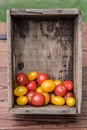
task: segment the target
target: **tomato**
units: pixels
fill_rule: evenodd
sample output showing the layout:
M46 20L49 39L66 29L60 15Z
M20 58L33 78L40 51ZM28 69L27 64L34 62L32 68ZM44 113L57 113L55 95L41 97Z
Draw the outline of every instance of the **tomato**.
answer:
M70 97L66 99L66 104L69 106L74 106L76 102L74 97Z
M29 80L26 74L22 73L20 73L16 75L16 81L19 85L23 85L24 86L28 84L29 82Z
M36 92L34 91L29 91L26 95L28 98L28 104L32 104L31 103L32 96L36 94Z
M31 90L32 91L36 90L36 86L37 88L36 83L35 81L30 81L26 87L29 91Z
M60 80L54 80L54 82L56 86L63 83L62 82L61 80Z
M74 86L72 81L68 80L67 80L63 82L63 84L66 88L67 90L71 91L72 90Z
M50 103L52 103L52 97L56 96L55 93L51 93L49 94L50 96Z
M54 81L50 80L48 80L44 81L41 85L42 91L45 92L52 92L55 88L55 86Z
M65 101L63 97L59 96L53 96L52 98L52 102L51 100L52 104L59 106L63 106L65 103Z
M55 94L59 96L65 96L67 92L67 91L66 87L62 84L61 84L57 86L56 86L55 90Z
M35 80L37 77L37 72L36 71L32 71L28 73L28 77L30 81Z
M23 106L27 104L28 102L28 98L25 96L21 96L16 99L17 104Z
M37 82L40 86L42 82L49 79L49 76L47 74L43 73L38 73L37 78Z
M37 86L36 92L41 93L43 92L41 86L39 86L38 88Z
M45 96L44 95L40 93L35 93L37 94L33 95L31 100L32 104L32 105L37 106L43 106L45 102Z
M22 96L26 94L27 92L27 88L23 86L20 86L14 89L14 95L17 96Z
M73 93L68 91L64 97L65 100L70 97L73 97Z
M42 93L45 97L45 101L44 105L47 105L49 103L50 99L50 95L47 93L43 93L42 91Z

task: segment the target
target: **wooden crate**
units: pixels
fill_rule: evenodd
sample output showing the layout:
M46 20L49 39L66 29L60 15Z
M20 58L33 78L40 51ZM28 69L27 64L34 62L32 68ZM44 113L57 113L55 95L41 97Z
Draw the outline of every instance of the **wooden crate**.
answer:
M81 112L82 90L82 52L81 25L81 14L80 10L76 9L40 9L17 10L13 9L15 10L8 10L7 13L7 29L8 45L9 53L8 62L9 68L8 72L9 78L8 77L9 105L9 111L13 114L78 114ZM14 85L15 75L20 72L24 72L27 73L33 70L34 70L38 72L45 72L50 75L51 79L59 79L63 81L67 79L73 80L74 84L74 95L76 99L76 106L73 107L63 106L62 107L58 106L49 105L41 107L35 107L27 105L23 107L19 106L17 106L14 102L14 97L13 93Z

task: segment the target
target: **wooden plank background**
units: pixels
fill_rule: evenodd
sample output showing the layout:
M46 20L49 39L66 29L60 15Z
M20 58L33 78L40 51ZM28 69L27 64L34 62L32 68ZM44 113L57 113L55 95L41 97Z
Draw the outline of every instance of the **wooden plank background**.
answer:
M15 130L23 130L27 129L36 130L55 130L60 129L65 130L63 129L70 130L87 130L87 23L83 23L82 25L82 29L83 33L82 32L83 40L83 46L82 44L83 49L82 54L83 52L83 64L82 79L83 83L82 90L82 111L81 109L82 113L80 115L74 116L62 116L54 115L56 116L50 115L51 116L43 115L38 115L40 116L34 115L13 115L9 114L8 109L8 95L7 78L7 64L8 48L7 41L3 40L0 41L0 130L2 129ZM6 33L6 23L0 23L0 34L2 34Z

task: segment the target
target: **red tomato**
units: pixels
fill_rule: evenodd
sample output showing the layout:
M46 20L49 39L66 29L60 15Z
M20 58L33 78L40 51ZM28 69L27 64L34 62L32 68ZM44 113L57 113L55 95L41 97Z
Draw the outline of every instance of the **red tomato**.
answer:
M32 101L31 99L32 105L37 106L43 106L45 103L45 96L44 95L40 93L36 93L36 94L32 96Z
M36 92L34 91L29 91L26 95L28 98L28 104L32 104L31 103L32 96L36 94Z
M65 96L67 92L67 91L66 87L62 84L61 84L57 86L56 86L55 90L55 94L59 96Z
M31 90L32 91L36 90L36 82L34 81L30 81L26 87L29 91Z
M40 86L42 82L49 79L49 76L47 74L43 73L38 73L37 77L37 81Z
M29 80L26 74L22 73L20 73L16 75L16 81L19 85L23 85L24 86L28 84L29 82Z
M63 82L63 84L66 88L67 90L71 91L72 90L74 86L72 81L68 80L67 80Z
M67 92L65 96L64 97L65 100L70 97L73 97L73 93L71 92Z

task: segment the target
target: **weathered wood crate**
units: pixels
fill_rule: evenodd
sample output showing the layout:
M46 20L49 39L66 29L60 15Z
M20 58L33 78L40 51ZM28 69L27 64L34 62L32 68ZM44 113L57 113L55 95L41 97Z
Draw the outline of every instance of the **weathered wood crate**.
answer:
M9 109L11 113L16 114L77 114L81 112L82 89L82 50L81 29L81 14L80 10L76 9L54 9L56 10L48 9L38 9L40 10L35 9L31 10L27 10L8 10L7 13L7 30L9 55L8 60L9 64L9 68L8 72L9 76L8 80L9 102ZM62 107L50 105L45 106L41 107L33 107L28 105L23 107L19 106L17 106L14 102L14 98L13 94L14 84L15 75L19 72L23 72L27 73L33 70L34 70L38 72L45 72L50 75L52 79L59 79L63 81L67 79L73 80L74 84L74 95L76 99L76 106L74 107L62 106Z

